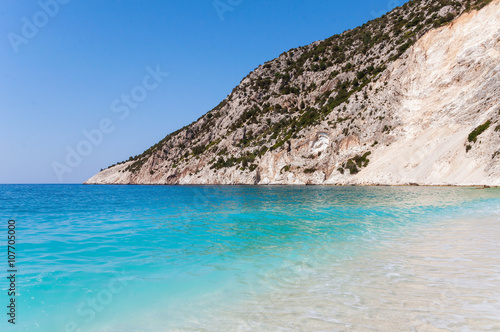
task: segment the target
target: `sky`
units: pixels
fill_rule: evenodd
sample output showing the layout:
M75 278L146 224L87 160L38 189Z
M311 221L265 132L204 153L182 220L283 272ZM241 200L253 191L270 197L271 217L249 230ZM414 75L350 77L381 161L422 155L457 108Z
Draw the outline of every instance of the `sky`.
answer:
M361 0L357 1L297 0L200 0L182 1L146 0L46 0L37 1L2 0L0 7L0 183L82 183L103 168L141 153L170 133L194 121L221 102L246 75L261 64L292 48L306 45L356 27L403 4L405 0Z

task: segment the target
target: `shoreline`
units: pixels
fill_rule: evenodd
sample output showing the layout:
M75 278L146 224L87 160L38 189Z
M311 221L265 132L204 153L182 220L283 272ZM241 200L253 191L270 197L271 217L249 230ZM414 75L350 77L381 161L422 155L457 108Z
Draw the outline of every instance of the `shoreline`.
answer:
M305 187L309 186L314 187L428 187L435 188L439 187L452 188L468 188L483 189L500 188L500 186L494 185L458 185L448 184L438 185L416 184L399 184L395 185L385 184L367 184L363 185L355 184L286 184L215 184L139 184L128 183L124 184L116 183L112 184L102 183L89 183L83 182L82 185L96 186L100 185L105 186L160 186L183 187L256 187Z

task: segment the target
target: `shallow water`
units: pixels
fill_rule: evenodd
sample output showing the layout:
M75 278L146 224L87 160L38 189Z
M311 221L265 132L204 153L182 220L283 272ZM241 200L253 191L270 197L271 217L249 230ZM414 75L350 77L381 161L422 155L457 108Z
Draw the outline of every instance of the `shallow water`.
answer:
M18 314L16 328L11 328L4 318L0 323L1 331L149 331L251 331L344 331L383 331L500 330L500 189L401 187L179 187L44 185L1 185L0 190L0 208L2 220L15 219L18 227ZM7 303L7 285L4 281L0 301Z

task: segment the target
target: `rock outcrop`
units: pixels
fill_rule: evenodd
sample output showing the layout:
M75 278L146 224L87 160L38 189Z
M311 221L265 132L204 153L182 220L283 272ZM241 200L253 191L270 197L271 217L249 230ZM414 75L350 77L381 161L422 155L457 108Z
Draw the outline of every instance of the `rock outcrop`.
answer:
M85 183L90 184L320 184L343 185L500 185L500 1L456 1L430 0L426 1L412 1L384 16L355 29L319 42L283 53L280 57L261 66L246 77L220 105L190 125L172 134L142 154L100 172Z

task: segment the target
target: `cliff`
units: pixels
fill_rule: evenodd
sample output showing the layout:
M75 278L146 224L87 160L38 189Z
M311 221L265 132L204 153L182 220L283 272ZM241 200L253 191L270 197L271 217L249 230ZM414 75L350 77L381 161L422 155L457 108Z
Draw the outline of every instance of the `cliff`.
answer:
M430 0L410 2L377 19L357 28L307 46L291 50L257 68L244 79L221 104L190 125L170 135L140 155L101 171L85 183L90 184L275 184L400 185L409 184L432 185L500 185L500 0L489 1L467 0L458 1Z

